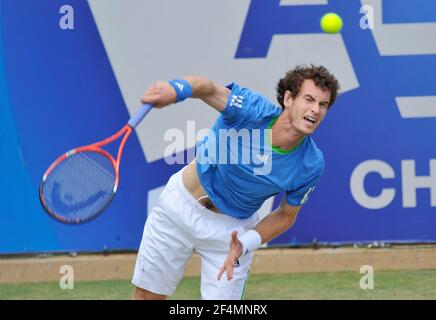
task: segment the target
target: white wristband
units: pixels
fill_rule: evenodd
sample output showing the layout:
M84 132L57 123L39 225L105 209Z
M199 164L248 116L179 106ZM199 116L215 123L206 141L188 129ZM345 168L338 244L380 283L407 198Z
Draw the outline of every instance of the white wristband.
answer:
M261 246L262 242L262 241L261 237L259 233L253 229L249 230L238 237L239 240L242 244L242 249L243 255L254 251Z

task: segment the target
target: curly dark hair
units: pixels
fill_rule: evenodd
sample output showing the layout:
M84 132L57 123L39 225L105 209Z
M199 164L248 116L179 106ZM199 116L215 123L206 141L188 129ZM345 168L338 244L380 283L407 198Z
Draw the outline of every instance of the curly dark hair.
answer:
M321 89L330 91L331 95L329 103L329 108L335 102L340 86L338 80L323 66L316 66L312 64L309 66L300 65L286 73L285 77L279 80L276 88L277 100L284 110L284 94L288 89L294 99L297 96L304 80L308 79L312 79L317 87Z

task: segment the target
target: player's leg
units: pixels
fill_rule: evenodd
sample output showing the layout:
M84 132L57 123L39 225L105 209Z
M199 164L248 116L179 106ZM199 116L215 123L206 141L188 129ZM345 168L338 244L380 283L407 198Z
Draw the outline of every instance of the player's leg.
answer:
M193 243L191 238L186 230L186 224L183 218L185 214L186 209L176 186L176 177L182 173L180 172L173 175L162 192L159 198L158 203L152 210L149 215L145 224L143 235L136 262L132 283L136 286L133 298L138 299L163 299L167 296L173 294L183 275L185 266L193 251Z
M150 291L137 287L135 287L134 292L131 299L134 300L164 300L168 297L166 295L162 295L156 294Z

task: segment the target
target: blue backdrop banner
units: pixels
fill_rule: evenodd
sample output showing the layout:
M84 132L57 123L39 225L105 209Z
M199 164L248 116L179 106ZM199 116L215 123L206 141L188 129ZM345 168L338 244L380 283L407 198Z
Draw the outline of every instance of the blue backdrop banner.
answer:
M1 0L0 5L0 160L2 170L0 184L0 254L43 252L129 250L137 250L153 196L183 164L169 165L163 156L148 156L165 138L157 133L144 137L135 132L126 144L121 169L121 186L109 209L96 219L83 225L73 226L61 224L45 214L38 201L39 182L48 165L58 156L71 148L103 139L123 126L130 117L129 101L140 101L128 91L141 80L143 90L156 78L141 78L141 62L164 79L184 76L178 60L168 58L173 54L179 55L184 68L224 81L230 77L234 80L247 79L245 86L256 86L256 76L249 76L256 70L268 70L277 79L284 74L283 64L290 66L300 63L324 63L340 75L343 91L314 138L323 151L326 162L325 174L292 228L268 245L307 244L313 241L336 244L379 241L392 242L436 242L436 46L434 40L436 29L436 2L431 0L410 1L309 1L305 4L293 5L291 1L253 0L246 6L226 0L219 4L212 0L196 7L192 0L185 3L197 8L187 13L163 1L155 5L122 3L124 11L117 9L114 1L108 1L104 9L95 1L71 0L67 8L53 0ZM165 51L166 43L177 43L177 16L185 13L183 28L197 32L195 39L201 47L228 52L215 57L199 52L199 56L188 55L189 48L180 47ZM322 34L318 20L325 12L337 12L345 22L342 32L336 35ZM215 24L199 28L195 24L196 16L220 15L219 22L234 25L236 37L223 35ZM173 38L162 38L162 43L148 43L146 35L151 34L154 15L153 11L175 10L161 17L160 32L166 35L176 33ZM128 18L128 12L144 11L144 20L137 24ZM127 54L129 45L141 47L141 60L134 61L135 56ZM109 22L124 14L125 25ZM169 122L172 116L169 110L159 121ZM152 51L160 51L161 60L151 59ZM279 196L271 201L270 211L281 201ZM268 94L270 89L262 85L254 88ZM303 60L300 51L316 61ZM180 153L191 152L188 147ZM215 5L217 13L210 13Z

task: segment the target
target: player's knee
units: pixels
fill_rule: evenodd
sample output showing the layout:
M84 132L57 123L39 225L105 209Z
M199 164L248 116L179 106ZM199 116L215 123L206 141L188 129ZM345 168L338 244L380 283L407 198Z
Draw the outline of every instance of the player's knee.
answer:
M158 294L152 292L141 288L135 287L134 294L133 292L132 300L165 300L167 296Z

